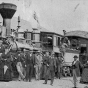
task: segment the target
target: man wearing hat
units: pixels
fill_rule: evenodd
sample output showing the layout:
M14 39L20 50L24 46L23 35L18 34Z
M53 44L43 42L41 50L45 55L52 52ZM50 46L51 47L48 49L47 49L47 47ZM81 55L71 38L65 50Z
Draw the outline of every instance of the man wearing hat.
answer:
M46 53L45 51L45 55L43 57L43 71L42 78L46 79L45 78L47 69L48 69L48 61L50 57L49 54L48 50Z
M26 61L25 59L26 65L26 81L32 82L31 81L33 75L33 71L34 61L33 52L27 52L26 57Z
M54 53L53 52L50 58L49 56L47 63L47 67L45 76L45 80L44 84L47 84L47 82L50 74L51 78L51 82L50 85L54 86L53 85L54 79L56 67L56 62L54 57Z
M40 52L37 52L35 56L35 63L34 68L35 66L35 72L36 80L39 80L40 79L41 67L42 61L42 57L40 56Z
M57 76L60 80L61 69L61 65L63 61L62 58L63 58L61 54L60 55L56 60L57 70Z
M78 88L76 87L77 83L76 85L77 79L77 77L80 76L80 70L81 64L79 60L78 62L78 56L76 55L72 58L74 58L74 61L72 63L73 75L74 87L72 88Z
M17 67L17 70L19 74L19 78L18 79L19 81L24 80L25 77L23 73L23 68L22 61L22 57L20 53L19 52L17 59L18 59L16 67Z

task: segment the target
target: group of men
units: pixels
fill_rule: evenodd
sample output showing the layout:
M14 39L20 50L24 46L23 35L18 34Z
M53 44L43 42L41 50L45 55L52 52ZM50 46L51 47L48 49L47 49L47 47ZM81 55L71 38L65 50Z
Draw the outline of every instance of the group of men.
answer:
M44 77L45 81L44 84L47 84L47 82L49 78L50 75L51 82L50 85L53 85L53 80L54 82L55 73L58 66L58 74L60 75L60 60L56 59L53 52L50 57L49 52L46 52L43 56L40 52L36 52L34 55L33 52L28 52L22 56L21 54L18 54L18 58L17 56L18 60L17 63L16 67L17 65L17 70L19 74L19 81L20 79L25 80L30 82L33 75L33 72L37 81L38 80L39 80ZM22 58L24 58L24 61L22 61ZM25 65L22 64L26 63L25 64ZM60 76L58 77L60 78Z
M14 67L17 71L18 75L18 79L19 81L24 80L22 81L27 81L31 82L32 77L34 76L36 80L40 80L40 79L44 78L45 80L44 84L47 84L48 79L51 79L51 83L49 84L53 85L54 77L55 77L55 73L57 70L55 69L58 69L59 79L60 77L60 67L61 61L60 63L60 58L55 58L55 57L54 53L51 53L51 54L48 52L47 52L44 54L43 54L40 52L33 53L32 51L19 51L15 53L10 53L12 52L5 54L5 53L1 55L1 58L6 62L4 63L9 63L10 66L6 65L8 64L3 64L3 67L1 68L5 67L4 70L5 68L5 73L3 74L7 74L8 70L9 71L8 76L9 74L11 78L12 75L12 79L13 78L15 74L14 71Z
M49 52L47 52L44 54L43 54L40 52L32 53L34 52L28 51L18 51L15 55L6 51L9 49L6 49L4 54L3 52L0 57L0 79L1 81L4 76L4 80L8 80L9 78L11 81L11 78L14 74L14 67L15 66L17 70L18 74L18 80L20 81L22 80L31 82L31 80L33 76L33 73L36 80L41 80L39 79L43 78L45 79L44 84L47 84L48 79L50 78L51 80L50 85L53 85L54 78L55 76L55 72L58 72L58 76L60 79L60 69L62 61L62 57L60 57L56 58L54 54L54 53L49 54ZM72 64L73 72L73 77L75 88L76 88L77 73L79 76L79 66L81 65L79 61L76 59L79 57L75 56L74 55L74 60ZM13 67L13 63L14 65Z

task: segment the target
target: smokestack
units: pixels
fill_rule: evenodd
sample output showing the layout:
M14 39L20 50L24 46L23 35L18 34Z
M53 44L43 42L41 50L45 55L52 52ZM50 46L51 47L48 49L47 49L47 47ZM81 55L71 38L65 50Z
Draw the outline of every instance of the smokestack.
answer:
M11 19L16 11L17 7L16 5L9 3L3 3L1 4L0 5L0 11L1 15L3 18L3 26L7 27L6 28L6 36L10 36L11 32L11 27L10 29L11 23Z

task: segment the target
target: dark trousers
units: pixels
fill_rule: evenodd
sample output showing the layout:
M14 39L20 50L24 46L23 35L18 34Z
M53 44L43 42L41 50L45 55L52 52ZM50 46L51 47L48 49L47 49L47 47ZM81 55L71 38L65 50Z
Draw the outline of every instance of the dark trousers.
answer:
M77 85L77 76L76 71L77 70L73 69L73 79L74 87L78 86Z
M46 84L50 74L51 77L51 84L53 84L55 73L53 70L47 69L45 76L45 82Z
M28 65L26 68L26 78L27 82L29 80L30 82L33 74L33 65Z
M61 67L59 65L57 69L58 70L57 72L57 76L59 77L60 80L60 76L61 70L60 72Z

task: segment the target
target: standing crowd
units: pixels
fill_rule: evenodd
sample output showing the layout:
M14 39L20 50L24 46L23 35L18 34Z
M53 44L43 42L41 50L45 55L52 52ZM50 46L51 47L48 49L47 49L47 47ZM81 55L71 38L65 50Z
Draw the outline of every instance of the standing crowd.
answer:
M56 58L54 54L55 53L51 53L51 54L48 52L47 52L43 54L40 52L39 51L35 53L31 51L19 51L14 53L10 52L6 52L9 50L7 49L5 49L5 52L1 54L0 59L0 80L3 81L10 81L14 79L12 78L16 78L20 81L27 81L31 82L31 80L34 76L36 80L45 79L44 85L45 84L47 84L48 79L51 79L51 83L49 84L53 85L54 78L57 71L57 77L61 78L60 77L60 68L62 61L60 58Z
M35 53L31 51L18 51L14 53L10 52L8 52L8 48L4 50L6 51L1 54L0 55L0 81L10 81L14 79L15 78L19 80L20 81L24 81L31 82L31 80L34 76L35 80L39 80L44 79L44 84L47 84L48 79L50 79L51 80L50 85L53 85L54 79L55 76L59 78L60 79L61 72L62 64L63 61L62 56L58 57L59 58L55 57L54 53L51 53L47 52L43 54L41 52L37 52ZM81 75L81 77L80 82L83 83L88 83L88 74L87 76L88 70L88 61L84 64L80 64L82 63L78 60L78 56L75 55L73 58L74 58L74 61L72 63L72 72L74 84L75 87L73 88L76 88L77 77ZM82 72L80 74L80 68L82 68Z
M59 78L60 79L61 74L64 73L65 75L70 74L71 76L70 71L68 66L65 70L65 68L62 68L63 60L63 56L61 55L58 56L60 57L56 57L54 53L53 52L49 53L47 50L45 53L41 53L40 51L35 52L35 53L32 51L24 51L24 49L22 50L18 50L14 52L10 51L10 48L8 44L4 41L3 40L3 44L2 42L0 49L1 47L0 52L0 81L10 81L14 79L15 78L16 78L20 81L27 81L31 82L31 80L34 76L35 80L45 79L44 84L47 84L48 79L50 79L51 80L50 85L53 85L54 79L55 76ZM88 70L88 61L86 60L87 61L83 64L79 61L77 56L73 56L74 60L72 63L72 66L71 66L73 78L75 88L76 88L77 77L80 76L80 69L82 69L81 73L81 77L80 82L83 83L88 83L88 74L87 76Z

